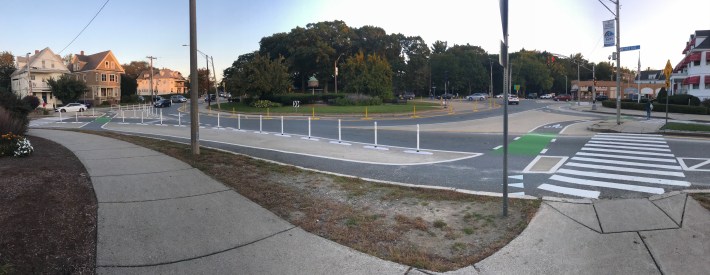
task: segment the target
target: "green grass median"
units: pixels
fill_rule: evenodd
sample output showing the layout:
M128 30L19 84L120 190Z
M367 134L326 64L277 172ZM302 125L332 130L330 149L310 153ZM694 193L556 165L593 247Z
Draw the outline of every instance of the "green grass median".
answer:
M682 123L673 122L669 122L664 126L660 129L665 130L673 130L684 131L705 132L710 132L710 125L704 124Z
M366 107L368 114L382 114L405 113L413 113L415 106L417 112L441 108L438 103L420 102L414 102L410 101L405 104L387 104L371 106L341 106L319 105L302 105L298 108L291 106L286 106L269 108L269 112L275 114L291 113L304 114L311 114L314 110L316 114L364 114ZM229 112L234 111L240 113L266 113L268 109L249 106L239 103L221 103L219 107L213 103L211 107L213 111L219 109Z

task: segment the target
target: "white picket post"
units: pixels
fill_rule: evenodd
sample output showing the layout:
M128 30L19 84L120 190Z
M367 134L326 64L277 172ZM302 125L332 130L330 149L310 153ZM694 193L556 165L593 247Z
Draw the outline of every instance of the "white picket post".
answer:
M309 115L308 120L308 137L310 140L311 136L311 118Z
M416 149L417 147L416 151L419 152L420 150L420 126L419 124L415 125L417 126L417 137L416 142L417 140Z
M377 123L375 120L374 124L374 128L375 140L374 144L375 146L373 147L377 147L378 143L377 138Z
M238 114L238 130L241 130L241 114Z
M162 109L160 109L160 125L163 125L163 120Z
M280 117L281 121L281 134L283 137L284 133L284 117L282 116Z
M262 133L262 117L264 116L260 115L259 118L259 133Z
M341 135L341 119L338 119L338 142L340 143L342 142Z

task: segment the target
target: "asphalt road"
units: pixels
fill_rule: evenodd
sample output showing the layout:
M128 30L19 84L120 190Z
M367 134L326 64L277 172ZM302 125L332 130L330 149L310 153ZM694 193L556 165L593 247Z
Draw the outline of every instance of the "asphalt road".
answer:
M562 114L580 118L540 125L529 133L517 133L509 135L508 170L510 193L536 196L614 198L636 198L683 189L710 188L710 154L697 148L707 148L710 141L703 139L676 138L646 135L628 136L589 133L584 135L560 135L561 130L589 118L596 119L604 116L566 110L563 103L552 104L548 100L529 101L507 108L510 115L531 110L539 110L543 114ZM479 153L483 154L477 157L456 161L422 165L383 165L362 163L258 149L232 144L201 141L203 145L308 168L376 180L430 186L437 186L476 191L501 193L503 178L503 129L486 133L473 133L464 131L420 132L421 149ZM379 127L395 127L400 130L377 129L377 143L384 146L416 148L416 125L425 128L443 123L464 123L502 116L503 108L480 112L414 119L376 120ZM371 144L375 141L374 120L342 120L342 137L343 141ZM328 139L338 139L338 121L333 119L311 120L311 136ZM220 126L253 130L259 130L260 122L257 116L244 116L239 120L228 116L219 118ZM294 135L308 136L308 120L302 117L292 118L286 117L282 131ZM261 131L281 133L281 118L261 119ZM177 104L162 110L163 124L178 124ZM81 119L87 123L83 129L101 130L108 118L96 119ZM217 127L218 119L214 116L201 115L201 125L205 127ZM159 124L159 118L144 119L145 124ZM189 125L189 116L180 116L180 124ZM160 136L174 141L189 142L183 138ZM124 121L119 113L110 120L116 122ZM126 122L138 123L141 119L125 118ZM523 116L514 119L527 119Z

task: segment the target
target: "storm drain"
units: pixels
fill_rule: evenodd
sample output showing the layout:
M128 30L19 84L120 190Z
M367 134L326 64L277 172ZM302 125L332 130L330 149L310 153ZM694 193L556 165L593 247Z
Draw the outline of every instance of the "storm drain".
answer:
M568 158L567 156L546 156L538 155L523 171L523 173L553 173L560 167L561 167Z

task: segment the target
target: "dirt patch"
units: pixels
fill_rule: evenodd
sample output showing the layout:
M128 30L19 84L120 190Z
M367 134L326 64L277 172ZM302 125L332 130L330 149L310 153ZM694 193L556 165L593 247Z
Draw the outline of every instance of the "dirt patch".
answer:
M35 150L31 156L23 158L4 157L0 159L0 220L0 274L95 274L96 237L96 219L97 205L93 189L84 167L73 153L60 145L42 138L28 137Z
M694 194L690 194L693 198L694 199L700 203L703 207L710 211L710 193L692 193Z
M510 200L508 217L501 217L501 198L469 195L447 191L411 188L369 182L359 179L328 175L254 159L247 156L238 155L202 148L200 156L192 156L189 145L107 132L98 132L97 134L119 139L162 152L185 162L233 188L241 194L285 219L309 232L380 258L420 268L436 271L446 271L458 269L480 261L508 243L522 231L539 207L539 200Z

